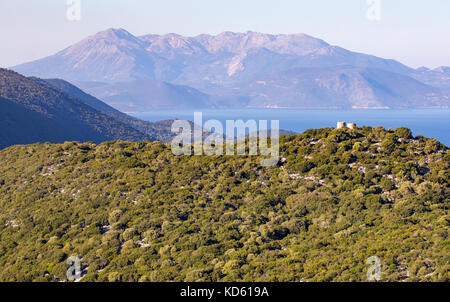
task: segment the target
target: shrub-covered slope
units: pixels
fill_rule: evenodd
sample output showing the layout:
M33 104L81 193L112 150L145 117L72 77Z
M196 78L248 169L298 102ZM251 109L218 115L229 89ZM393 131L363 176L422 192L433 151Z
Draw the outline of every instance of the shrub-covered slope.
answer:
M281 138L281 158L278 166L267 168L260 167L260 158L247 156L173 156L169 146L156 142L129 143L116 141L96 145L87 143L43 144L10 147L0 153L0 280L44 281L66 280L67 257L78 256L82 259L85 281L366 281L368 257L377 256L381 260L383 281L449 281L450 159L447 148L435 140L422 137L412 138L409 130L402 128L395 131L365 127L356 129L328 129L310 130L300 135Z

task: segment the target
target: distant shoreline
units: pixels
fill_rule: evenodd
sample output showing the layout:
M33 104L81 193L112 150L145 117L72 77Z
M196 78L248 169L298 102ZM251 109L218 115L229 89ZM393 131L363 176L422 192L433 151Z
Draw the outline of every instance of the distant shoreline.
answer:
M160 110L154 110L149 112L129 113L133 116L151 122L173 119L192 120L194 112L202 112L204 120L215 119L223 123L228 119L234 120L241 119L245 121L250 120L279 120L281 129L301 133L308 129L315 129L331 127L336 127L336 122L340 120L355 123L359 126L369 126L374 127L381 126L387 129L391 128L408 127L415 135L419 135L435 138L444 144L450 146L450 109L446 108L438 109L434 108L420 109L400 109L378 110L368 109L364 110L350 109L295 109L273 108L245 108L243 109L190 109L176 110L172 109Z
M346 111L350 112L363 111L410 111L433 110L450 110L450 107L437 107L415 108L349 108L345 109L341 108L337 109L331 108L305 108L283 107L270 108L264 107L246 107L242 108L205 108L183 109L170 108L168 109L154 109L151 111L128 111L122 112L129 115L142 114L148 114L152 113L156 111L158 112L173 111L197 111L206 110L210 111L237 110L283 110L290 111L288 110L321 111L319 110L328 111Z

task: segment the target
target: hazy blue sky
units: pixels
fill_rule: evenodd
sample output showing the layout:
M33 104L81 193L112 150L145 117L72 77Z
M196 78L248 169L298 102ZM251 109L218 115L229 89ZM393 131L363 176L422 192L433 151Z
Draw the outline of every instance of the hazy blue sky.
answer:
M78 41L87 36L111 27L122 27L136 35L152 33L162 34L171 32L187 35L196 35L202 33L216 34L225 31L245 31L250 30L268 33L305 33L325 40L329 43L341 46L348 49L395 59L414 67L424 66L433 67L444 65L450 66L450 0L381 0L381 21L371 21L365 16L368 9L367 0L192 0L81 0L81 21L70 21L66 18L67 0L0 0L0 66L6 67L43 57L54 53Z

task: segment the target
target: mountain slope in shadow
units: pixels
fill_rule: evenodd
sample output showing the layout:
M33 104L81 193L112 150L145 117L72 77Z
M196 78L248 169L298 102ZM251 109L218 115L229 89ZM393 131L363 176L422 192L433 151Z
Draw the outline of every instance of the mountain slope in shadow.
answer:
M103 113L139 131L148 136L153 140L156 140L166 142L170 141L174 135L171 131L171 125L173 121L166 121L148 122L128 115L112 107L80 89L76 86L66 81L59 79L45 79L33 78L37 81L43 82L51 86L57 90L72 96Z
M42 141L47 141L55 143L74 140L100 142L107 140L124 140L131 141L150 140L151 137L91 107L74 97L61 92L42 82L31 79L9 70L0 69L0 95L2 103L2 114L5 119L3 122L8 124L7 130L10 134L0 144L4 146L9 144L8 141L17 141L21 143L32 143ZM24 135L24 131L30 127L35 128ZM30 124L26 121L25 116L30 117ZM13 140L11 139L17 132L17 137ZM23 118L19 115L23 110Z

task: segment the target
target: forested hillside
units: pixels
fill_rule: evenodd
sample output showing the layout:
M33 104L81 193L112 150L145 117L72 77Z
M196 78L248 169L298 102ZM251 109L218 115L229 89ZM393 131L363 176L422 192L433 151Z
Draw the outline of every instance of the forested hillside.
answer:
M0 101L7 100L3 106L5 111L1 115L10 114L5 104L13 103L16 111L19 107L21 111L31 113L34 118L29 120L16 118L10 119L9 125L1 130L9 138L8 143L0 140L0 146L24 143L46 142L61 143L74 140L100 142L115 139L119 139L131 141L150 140L151 137L103 113L79 100L75 97L57 90L41 81L25 77L12 71L0 68ZM20 135L26 131L26 136ZM40 135L31 135L35 133Z
M70 132L68 129L61 129L59 124L34 111L25 108L13 102L0 97L0 149L16 144L24 144L39 141L45 142L50 140L50 138L56 141L64 142L66 137L75 137L75 131Z
M366 281L367 259L372 256L378 256L382 265L381 281L450 281L449 223L450 187L450 156L446 147L435 140L420 136L413 138L407 128L392 130L365 127L356 129L328 129L309 130L302 134L281 138L281 158L277 167L260 167L260 156L173 156L169 146L158 142L107 142L97 145L91 143L39 144L9 147L0 153L0 281L66 281L67 257L79 256L83 264L83 281Z
M122 123L133 128L146 135L153 140L165 142L170 142L175 135L175 134L171 132L171 126L174 120L168 120L153 122L144 121L128 115L113 108L105 103L81 90L77 87L66 81L59 79L47 79L45 80L34 78L34 80L47 84L57 90L76 98L81 101L104 114L109 116Z

